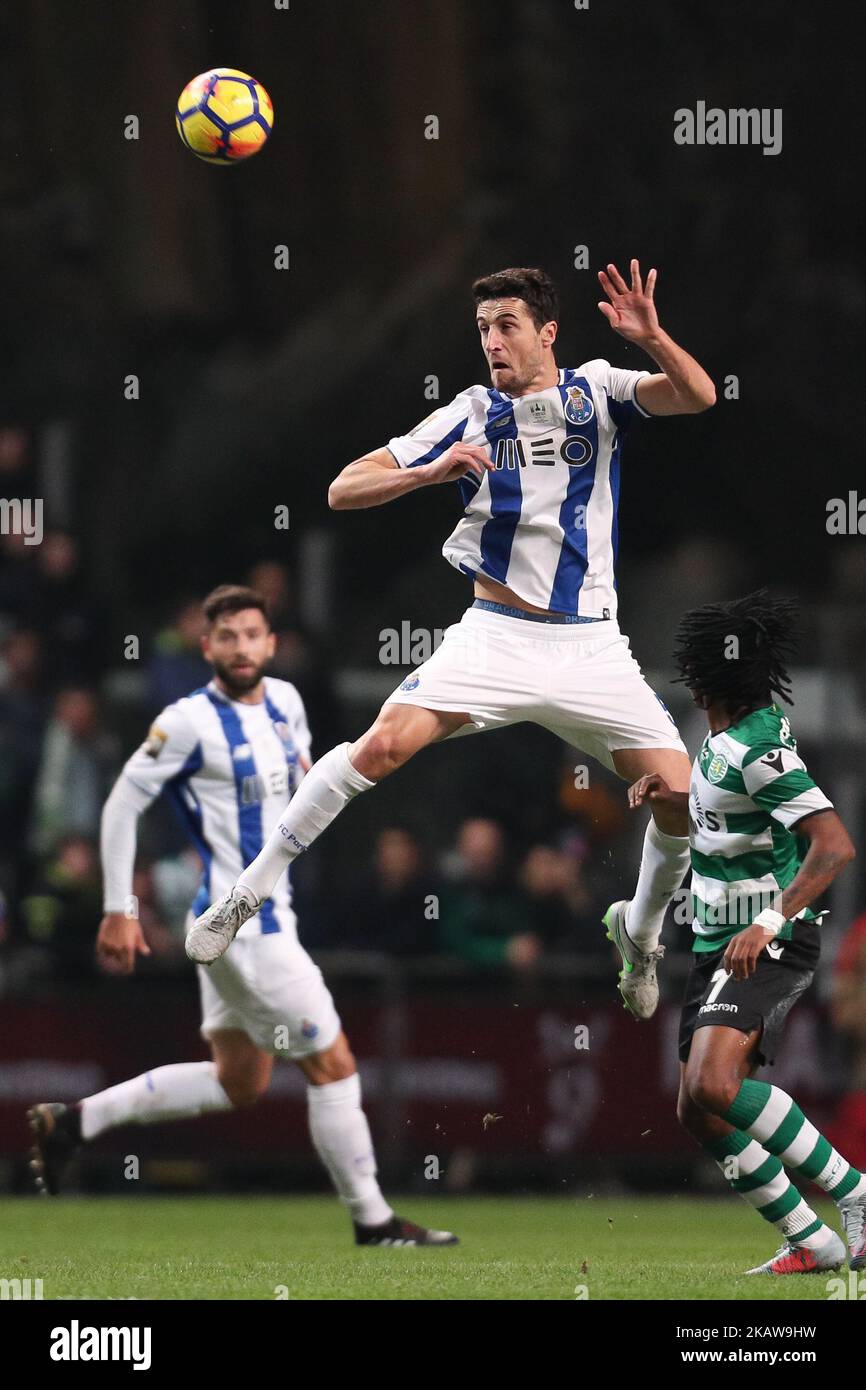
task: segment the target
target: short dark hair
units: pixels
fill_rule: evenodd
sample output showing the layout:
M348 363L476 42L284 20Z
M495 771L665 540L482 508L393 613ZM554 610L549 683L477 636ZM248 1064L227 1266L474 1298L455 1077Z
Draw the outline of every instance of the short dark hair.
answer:
M247 609L256 609L261 612L270 627L270 619L265 599L260 593L246 586L225 584L217 587L206 597L202 605L203 614L209 627L217 618L226 614L234 614Z
M737 600L701 606L685 614L678 627L674 655L680 674L675 678L710 703L724 705L731 713L743 708L756 709L774 692L790 704L790 676L785 666L796 648L798 631L798 606L794 599L772 597L765 588ZM731 637L737 638L737 646L731 651Z
M476 279L471 287L476 305L486 300L497 298L518 298L524 301L537 329L553 320L558 321L559 311L558 294L554 281L545 271L538 268L507 268Z

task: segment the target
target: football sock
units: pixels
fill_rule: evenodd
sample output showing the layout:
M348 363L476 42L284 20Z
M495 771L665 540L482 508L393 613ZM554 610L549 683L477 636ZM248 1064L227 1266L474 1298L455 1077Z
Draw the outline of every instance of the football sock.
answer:
M791 1097L778 1087L762 1081L747 1079L742 1082L735 1100L723 1119L749 1135L788 1166L823 1189L838 1203L866 1196L866 1178L846 1161L806 1118Z
M660 831L651 818L646 830L638 880L635 891L628 908L626 922L627 935L639 949L647 953L653 951L658 945L666 910L674 894L682 883L690 862L688 837L670 836Z
M376 1178L376 1162L368 1122L361 1105L360 1077L356 1073L348 1078L318 1086L310 1084L307 1089L309 1128L314 1147L329 1173L340 1198L348 1208L354 1220L363 1225L379 1225L389 1220L394 1213L383 1197Z
M166 1065L120 1083L81 1101L81 1133L84 1140L91 1140L104 1131L122 1124L149 1124L234 1108L217 1078L215 1063L209 1061Z
M738 1193L789 1240L799 1245L820 1249L831 1236L830 1230L809 1206L787 1177L780 1159L768 1151L755 1139L735 1128L725 1137L705 1145L734 1191Z
M259 902L270 897L280 877L290 864L324 831L355 795L376 785L356 771L348 757L349 744L345 743L332 749L315 763L303 779L278 823L274 828L257 857L242 872L237 887L248 890Z

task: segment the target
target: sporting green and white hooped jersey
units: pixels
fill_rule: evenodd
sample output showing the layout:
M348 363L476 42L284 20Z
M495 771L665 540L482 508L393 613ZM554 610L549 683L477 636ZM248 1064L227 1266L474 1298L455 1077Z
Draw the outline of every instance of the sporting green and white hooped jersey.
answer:
M692 909L695 951L717 950L750 924L764 906L780 910L779 895L795 877L808 846L791 831L801 818L833 805L811 778L797 750L788 719L776 704L756 710L719 734L708 734L692 768L689 799ZM792 926L788 921L779 935L782 939L791 937ZM814 920L815 914L807 907L796 916Z

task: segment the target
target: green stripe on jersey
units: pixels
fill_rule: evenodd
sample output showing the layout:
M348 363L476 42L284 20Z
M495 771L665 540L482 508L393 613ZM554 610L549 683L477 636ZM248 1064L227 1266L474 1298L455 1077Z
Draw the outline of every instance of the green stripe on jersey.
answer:
M796 877L808 846L788 828L800 816L829 808L832 804L817 787L798 754L788 720L774 704L751 713L736 724L716 734L709 733L693 765L689 797L694 949L703 952L719 949L748 926L765 906L779 907L778 896ZM790 922L781 931L782 938L791 938ZM802 916L815 919L809 909Z

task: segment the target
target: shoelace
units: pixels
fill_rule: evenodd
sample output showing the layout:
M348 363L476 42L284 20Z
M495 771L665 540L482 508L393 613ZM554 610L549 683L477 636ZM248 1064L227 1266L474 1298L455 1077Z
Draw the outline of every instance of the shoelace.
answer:
M863 1237L864 1229L866 1225L866 1205L861 1200L841 1207L840 1213L850 1249L856 1249Z
M643 971L648 976L653 974L658 963L663 959L666 949L664 945L659 945L654 951L645 955L643 961L635 962L635 968Z

